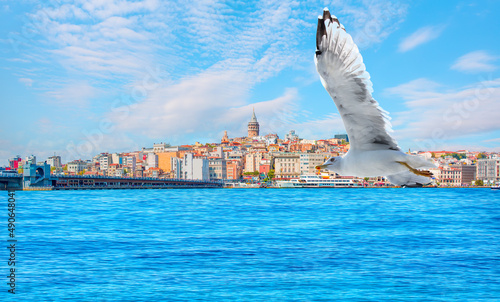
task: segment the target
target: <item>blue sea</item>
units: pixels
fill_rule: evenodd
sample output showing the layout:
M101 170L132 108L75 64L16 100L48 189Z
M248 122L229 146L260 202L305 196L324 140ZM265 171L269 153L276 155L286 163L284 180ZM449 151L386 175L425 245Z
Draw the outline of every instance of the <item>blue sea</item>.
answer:
M424 189L209 189L16 192L17 227L16 295L7 294L8 255L5 248L0 254L2 266L1 301L500 301L500 192L487 189ZM7 193L3 191L4 205L4 246L7 239Z

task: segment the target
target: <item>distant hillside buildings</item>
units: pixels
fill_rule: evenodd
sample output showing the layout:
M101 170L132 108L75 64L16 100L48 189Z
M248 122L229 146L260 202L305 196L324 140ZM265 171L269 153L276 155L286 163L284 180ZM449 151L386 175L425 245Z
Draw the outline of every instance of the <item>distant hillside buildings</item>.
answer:
M143 148L139 151L116 153L101 153L88 160L74 159L63 166L60 156L51 156L43 164L50 165L52 173L125 177L147 177L176 178L190 180L215 180L238 181L242 179L251 180L270 176L277 180L282 180L299 177L300 175L316 173L315 167L330 157L344 155L349 149L347 134L337 134L334 138L317 140L301 139L293 129L281 139L275 134L260 135L260 126L254 110L247 129L247 136L230 138L226 130L219 143L172 146L162 142L154 145L150 148ZM460 150L455 152L449 151L435 151L415 152L411 154L422 156L434 161L439 167L432 170L435 184L442 186L470 186L478 179L486 184L500 183L500 157L495 153L483 153ZM37 164L35 156L30 156L24 160L19 156L9 159L9 170L21 169L26 165ZM369 178L369 182L380 183L382 178Z

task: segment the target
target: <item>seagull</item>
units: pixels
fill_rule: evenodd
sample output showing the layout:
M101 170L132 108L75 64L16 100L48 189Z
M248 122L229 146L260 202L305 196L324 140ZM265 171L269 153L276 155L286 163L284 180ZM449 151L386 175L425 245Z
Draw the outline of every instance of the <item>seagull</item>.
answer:
M332 98L341 116L349 138L350 149L344 156L331 157L323 164L315 167L319 170L326 169L344 175L360 177L373 177L384 176L394 185L411 187L424 185L431 182L432 172L424 169L436 167L433 163L420 156L409 155L402 152L396 141L388 132L392 132L388 112L382 109L372 95L373 90L371 81L358 48L339 20L325 8L322 16L318 16L318 23L316 39L315 65L323 85Z

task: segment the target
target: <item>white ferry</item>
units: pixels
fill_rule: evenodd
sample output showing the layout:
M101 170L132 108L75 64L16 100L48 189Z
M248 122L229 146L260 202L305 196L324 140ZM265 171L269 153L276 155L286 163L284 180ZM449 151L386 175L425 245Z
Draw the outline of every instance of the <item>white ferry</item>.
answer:
M281 188L344 188L349 187L358 188L362 188L363 186L362 180L354 179L336 178L326 175L301 175L299 179L294 179L283 181L276 181L278 187Z

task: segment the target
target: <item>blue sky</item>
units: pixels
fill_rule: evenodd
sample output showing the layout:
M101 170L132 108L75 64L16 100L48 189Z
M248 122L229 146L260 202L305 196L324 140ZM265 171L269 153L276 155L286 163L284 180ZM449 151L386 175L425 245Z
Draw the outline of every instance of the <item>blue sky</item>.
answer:
M219 141L226 129L230 137L244 136L254 107L263 133L278 133L281 137L293 128L302 137L311 139L328 138L345 130L333 102L321 85L313 63L317 17L326 5L340 20L359 46L374 85L374 97L391 115L394 135L403 149L424 150L462 149L477 150L500 150L500 42L498 38L500 3L496 1L266 1L161 1L155 0L133 1L74 1L54 0L41 4L37 1L6 1L0 0L0 80L2 117L0 121L0 164L5 165L10 156L35 154L41 160L55 153L62 155L64 161L80 158L85 159L100 152L133 151L160 141L175 144Z

